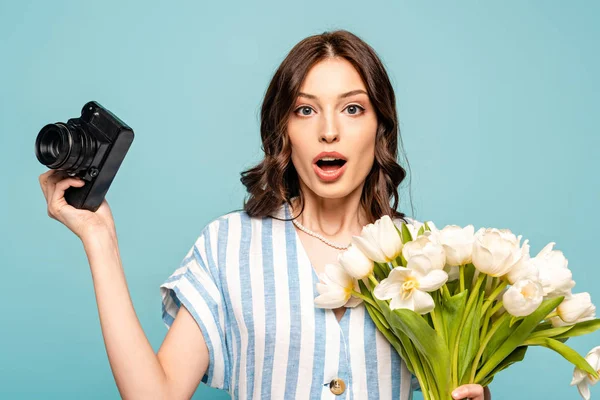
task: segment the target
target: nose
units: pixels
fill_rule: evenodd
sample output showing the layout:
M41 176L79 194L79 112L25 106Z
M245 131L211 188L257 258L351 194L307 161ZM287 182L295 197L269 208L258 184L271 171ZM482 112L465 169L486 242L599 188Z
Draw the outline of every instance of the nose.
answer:
M339 141L339 133L337 125L334 117L327 117L325 122L325 126L320 135L320 141L328 143Z

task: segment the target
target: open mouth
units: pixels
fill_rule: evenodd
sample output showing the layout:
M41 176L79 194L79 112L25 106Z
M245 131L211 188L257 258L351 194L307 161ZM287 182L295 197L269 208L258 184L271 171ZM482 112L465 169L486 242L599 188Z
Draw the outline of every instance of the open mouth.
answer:
M334 160L319 160L315 163L320 169L326 172L332 172L337 170L343 166L346 162L345 160L340 159L336 159Z

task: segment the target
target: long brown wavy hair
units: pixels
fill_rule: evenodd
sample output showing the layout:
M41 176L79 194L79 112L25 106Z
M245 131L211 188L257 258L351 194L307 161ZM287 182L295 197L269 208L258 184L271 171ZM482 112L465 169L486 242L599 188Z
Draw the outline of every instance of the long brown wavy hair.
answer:
M271 216L285 202L291 206L291 198L298 196L303 211L304 199L300 189L298 174L291 160L291 144L287 134L287 124L302 83L311 67L323 59L334 57L341 57L349 61L359 73L367 88L367 92L376 112L378 122L374 164L366 179L360 202L369 220L373 222L384 215L404 219L405 214L397 211L399 200L398 187L407 175L405 170L397 161L398 140L401 140L397 118L395 94L387 73L376 52L358 36L345 30L337 30L307 37L294 46L276 71L266 91L262 105L260 127L264 159L255 166L241 173L241 182L247 188L248 196L244 201L244 209L250 217L260 217ZM395 202L390 206L392 196Z

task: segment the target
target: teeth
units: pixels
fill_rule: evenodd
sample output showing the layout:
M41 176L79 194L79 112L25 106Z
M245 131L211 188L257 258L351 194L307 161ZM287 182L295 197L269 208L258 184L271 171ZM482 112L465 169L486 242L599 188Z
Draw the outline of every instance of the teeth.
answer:
M330 157L327 157L319 159L322 161L329 161L342 160L340 159Z

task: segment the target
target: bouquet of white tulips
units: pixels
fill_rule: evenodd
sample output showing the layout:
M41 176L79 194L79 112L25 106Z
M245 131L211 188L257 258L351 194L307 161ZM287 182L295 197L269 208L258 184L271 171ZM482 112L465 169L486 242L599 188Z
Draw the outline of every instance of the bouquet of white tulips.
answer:
M549 243L534 257L530 257L527 239L521 246L521 239L507 229L481 228L476 234L472 225L462 228L452 224L439 231L431 221L418 226L403 223L398 228L387 215L364 227L360 236L354 236L349 249L339 255L337 264L327 264L317 286L316 306L323 308L353 307L363 301L376 326L392 345L418 380L426 400L451 399L451 390L463 384L474 383L487 386L498 372L523 359L529 346L544 346L558 353L575 366L571 385L576 385L583 398L590 399L589 385L597 383L600 364L600 346L593 349L585 358L565 344L568 338L588 334L600 328L600 319L595 319L595 308L588 293L571 293L575 284L563 253L553 249L555 243Z

